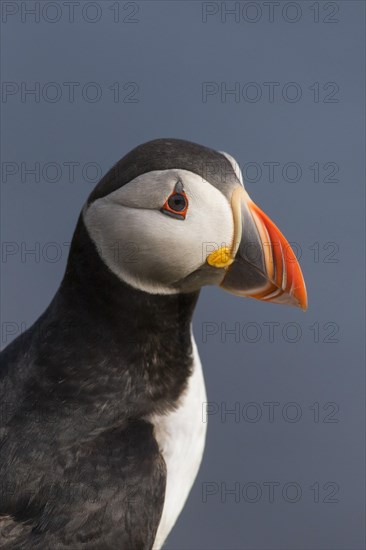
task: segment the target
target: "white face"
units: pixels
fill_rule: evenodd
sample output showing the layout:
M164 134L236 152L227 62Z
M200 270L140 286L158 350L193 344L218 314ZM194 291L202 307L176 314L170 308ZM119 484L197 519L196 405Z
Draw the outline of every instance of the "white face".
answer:
M85 225L103 260L113 273L130 285L146 292L167 294L179 292L179 282L184 279L205 264L207 256L216 248L223 246L231 246L234 236L234 225L232 209L228 199L215 187L200 176L190 171L177 169L173 170L154 171L141 175L110 194L97 200L84 208L83 214ZM176 219L161 212L162 207L173 192L179 179L182 183L184 191L188 199L188 209L185 219ZM220 283L226 273L221 269L215 269L216 284ZM197 290L201 285L197 281Z

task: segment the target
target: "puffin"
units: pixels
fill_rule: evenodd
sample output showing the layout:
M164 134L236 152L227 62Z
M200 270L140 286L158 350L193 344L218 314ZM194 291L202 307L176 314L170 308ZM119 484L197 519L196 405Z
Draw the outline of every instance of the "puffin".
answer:
M201 364L192 332L192 318L201 287L212 284L238 296L307 309L307 295L302 272L291 246L271 219L251 200L244 186L240 167L232 156L186 140L168 138L151 140L131 150L104 175L85 202L76 225L62 282L48 307L35 323L2 351L0 373L1 420L0 429L0 549L160 550L180 514L198 472L204 449L206 424L201 420L202 404L207 401Z

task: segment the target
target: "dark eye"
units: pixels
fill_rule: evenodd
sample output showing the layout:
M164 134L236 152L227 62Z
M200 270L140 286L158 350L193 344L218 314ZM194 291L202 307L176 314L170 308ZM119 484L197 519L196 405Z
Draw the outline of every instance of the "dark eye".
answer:
M168 202L170 209L176 212L181 212L185 210L187 206L187 200L185 196L186 195L178 194L174 194L169 197Z
M188 202L188 197L184 191L182 182L179 179L174 190L170 196L167 199L164 205L161 209L161 212L172 217L176 219L185 220L188 210L189 203Z

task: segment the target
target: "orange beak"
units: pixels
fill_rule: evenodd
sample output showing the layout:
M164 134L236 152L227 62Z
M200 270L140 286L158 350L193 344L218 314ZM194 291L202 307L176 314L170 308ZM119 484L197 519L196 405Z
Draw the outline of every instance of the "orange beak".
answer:
M245 190L241 187L235 189L232 198L232 204L235 232L234 241L230 249L231 260L227 262L226 273L221 284L224 289L235 294L254 298L265 301L296 306L307 310L307 294L305 284L299 263L290 245L279 229L261 209L253 203Z

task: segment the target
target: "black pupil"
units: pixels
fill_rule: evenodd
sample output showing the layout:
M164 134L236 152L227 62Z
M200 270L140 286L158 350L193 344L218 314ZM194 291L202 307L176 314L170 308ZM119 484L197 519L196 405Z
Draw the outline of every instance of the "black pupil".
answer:
M168 200L169 207L173 210L179 212L183 211L186 207L186 199L184 195L178 194L173 194Z

